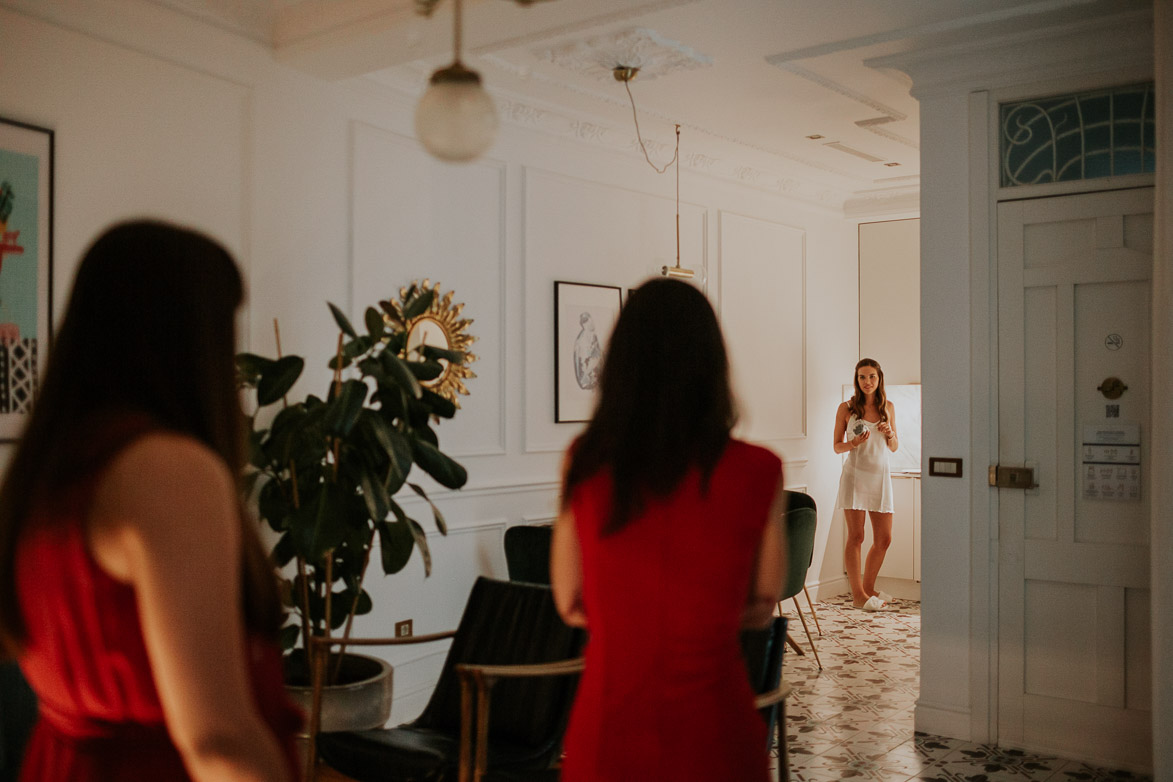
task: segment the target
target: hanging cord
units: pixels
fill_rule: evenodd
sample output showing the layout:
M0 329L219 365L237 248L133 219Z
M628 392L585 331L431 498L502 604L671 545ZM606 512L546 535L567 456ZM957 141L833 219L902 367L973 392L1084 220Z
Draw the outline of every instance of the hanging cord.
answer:
M634 123L637 134L637 138L646 161L659 174L665 174L669 167L675 165L675 198L676 262L674 267L664 267L662 273L668 275L670 268L687 272L682 276L693 277L693 272L689 270L682 270L680 260L680 177L679 154L681 124L675 124L675 148L673 157L661 168L655 165L651 160L649 155L639 127L638 115L630 87L630 81L638 71L638 68L629 68L618 65L614 70L615 78L623 82L631 104Z
M676 150L673 159L675 163L676 173L675 215L676 221L676 267L680 269L680 179L679 156L680 124L675 124L676 144Z
M622 79L630 101L632 109L634 122L637 133L637 138L646 160L651 167L659 174L664 174L673 163L678 163L680 126L676 124L676 133L677 137L676 150L672 159L661 168L656 166L651 160L647 150L640 131L634 99L629 86L629 79Z

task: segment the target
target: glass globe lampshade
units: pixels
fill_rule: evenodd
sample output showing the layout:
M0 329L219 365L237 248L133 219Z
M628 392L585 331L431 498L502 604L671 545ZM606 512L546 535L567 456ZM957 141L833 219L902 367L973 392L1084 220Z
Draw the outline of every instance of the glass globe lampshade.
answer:
M415 115L415 127L416 135L431 155L443 160L457 162L473 160L486 151L493 142L498 128L498 121L492 100L483 88L479 74L456 61L449 67L436 71L431 77L429 86L419 103Z

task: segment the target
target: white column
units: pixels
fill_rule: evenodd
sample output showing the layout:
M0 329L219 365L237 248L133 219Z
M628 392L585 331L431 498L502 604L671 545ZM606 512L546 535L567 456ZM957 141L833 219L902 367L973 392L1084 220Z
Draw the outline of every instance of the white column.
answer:
M1152 422L1151 509L1152 647L1154 779L1173 780L1173 481L1168 480L1173 473L1173 410L1167 405L1155 405ZM1173 5L1166 0L1154 0L1154 23L1157 163L1154 214L1155 251L1152 284L1152 388L1159 392L1173 388L1173 99Z

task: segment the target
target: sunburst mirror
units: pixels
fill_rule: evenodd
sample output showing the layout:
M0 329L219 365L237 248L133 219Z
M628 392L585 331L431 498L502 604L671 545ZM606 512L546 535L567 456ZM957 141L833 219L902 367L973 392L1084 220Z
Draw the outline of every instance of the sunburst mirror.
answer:
M420 380L420 384L452 402L460 409L459 395L470 395L464 380L477 376L468 366L478 358L468 350L476 338L467 332L473 320L460 317L464 303L453 304L453 290L440 295L440 283L432 284L428 278L401 288L398 299L381 303L386 311L385 318L396 329L402 328L405 333L401 357L419 359L422 345L463 354L463 360L460 364L442 357L437 359L444 369L437 377L427 380Z

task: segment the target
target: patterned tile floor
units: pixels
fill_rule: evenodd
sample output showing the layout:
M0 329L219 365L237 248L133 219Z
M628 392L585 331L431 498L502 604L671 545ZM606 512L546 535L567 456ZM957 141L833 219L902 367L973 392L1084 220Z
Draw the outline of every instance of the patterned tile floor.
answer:
M786 650L783 673L794 688L786 707L792 781L819 782L844 779L889 782L911 780L997 782L1114 782L1118 780L1152 780L1143 775L1088 766L1084 763L913 732L913 711L919 685L920 603L897 599L892 612L868 613L852 609L847 595L815 603L824 636L820 638L804 602L804 609L824 667L820 673L790 600L785 606L792 623L791 633L806 653L803 657Z

